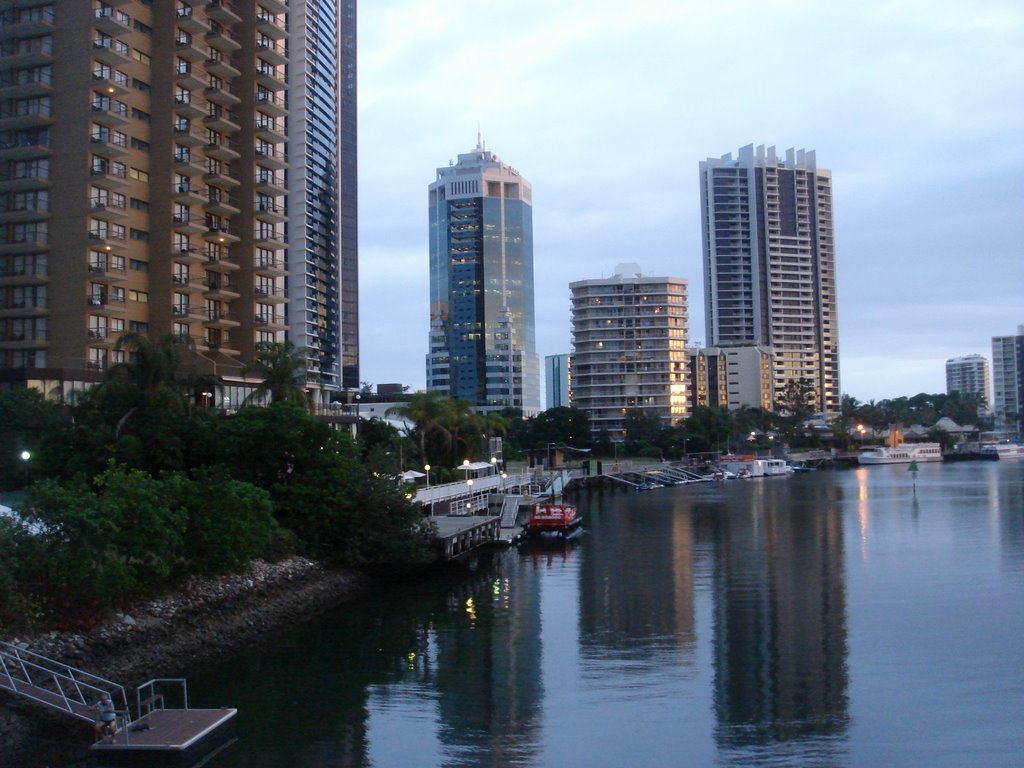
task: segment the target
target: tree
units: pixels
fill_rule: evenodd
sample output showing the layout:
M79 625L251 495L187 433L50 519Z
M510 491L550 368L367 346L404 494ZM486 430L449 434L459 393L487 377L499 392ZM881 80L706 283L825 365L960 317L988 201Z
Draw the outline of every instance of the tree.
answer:
M34 477L41 477L53 467L53 452L46 449L70 426L66 414L59 405L46 401L42 394L35 389L22 387L0 390L0 488L15 488L23 486ZM20 455L26 450L30 456L27 460Z
M257 345L255 361L243 368L243 375L257 377L262 381L246 399L247 403L261 402L267 397L271 403L291 402L308 409L310 405L309 396L305 389L306 378L306 351L296 347L290 340L282 343L262 343Z
M410 437L417 436L420 449L420 459L423 464L433 463L428 455L426 442L429 434L436 433L443 435L446 443L450 443L451 435L447 425L450 398L437 391L414 393L408 402L394 406L386 411L387 416L400 418L414 423L414 430L410 430Z

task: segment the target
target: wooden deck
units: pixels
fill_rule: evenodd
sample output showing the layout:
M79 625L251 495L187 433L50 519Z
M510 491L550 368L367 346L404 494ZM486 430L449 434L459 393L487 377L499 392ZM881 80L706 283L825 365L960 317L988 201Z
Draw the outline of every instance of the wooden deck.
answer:
M102 765L190 766L197 759L233 737L236 709L169 709L155 711L132 723L129 727L118 732L115 743L96 743L90 748Z
M429 519L437 525L440 547L444 558L451 560L475 548L498 540L500 536L500 516L440 516Z

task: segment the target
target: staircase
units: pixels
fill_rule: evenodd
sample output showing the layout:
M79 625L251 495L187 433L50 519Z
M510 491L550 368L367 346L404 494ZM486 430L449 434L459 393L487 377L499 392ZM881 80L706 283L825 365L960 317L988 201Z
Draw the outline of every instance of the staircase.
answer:
M0 689L60 711L82 720L93 722L97 714L89 709L104 691L109 695L125 725L131 722L124 686L0 640Z
M506 495L503 499L501 514L500 528L505 529L515 529L517 520L519 506L522 496L518 495Z

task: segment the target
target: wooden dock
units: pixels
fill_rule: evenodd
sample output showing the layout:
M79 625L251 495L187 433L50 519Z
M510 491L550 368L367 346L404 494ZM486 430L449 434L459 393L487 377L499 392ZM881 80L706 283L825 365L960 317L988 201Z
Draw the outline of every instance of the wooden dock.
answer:
M236 709L168 709L154 711L132 723L126 728L119 731L114 743L96 743L90 749L100 765L125 766L146 766L187 768L212 751L234 739Z
M439 546L444 559L452 560L469 551L486 544L498 541L501 534L500 526L501 520L500 516L439 516L430 519L437 525Z

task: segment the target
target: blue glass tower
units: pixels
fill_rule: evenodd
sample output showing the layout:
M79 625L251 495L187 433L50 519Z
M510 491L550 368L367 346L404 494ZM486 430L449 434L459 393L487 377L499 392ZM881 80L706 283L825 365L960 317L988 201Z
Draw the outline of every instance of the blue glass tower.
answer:
M358 262L356 124L356 0L290 0L289 11L290 90L289 97L289 338L298 346L308 350L309 383L322 401L329 399L330 393L359 385L358 312Z
M479 412L498 411L507 407L520 408L527 417L540 411L539 363L535 345L535 317L533 283L532 188L528 181L484 147L480 138L474 151L459 155L455 165L437 169L437 180L429 186L431 348L427 356L427 388L468 402Z

